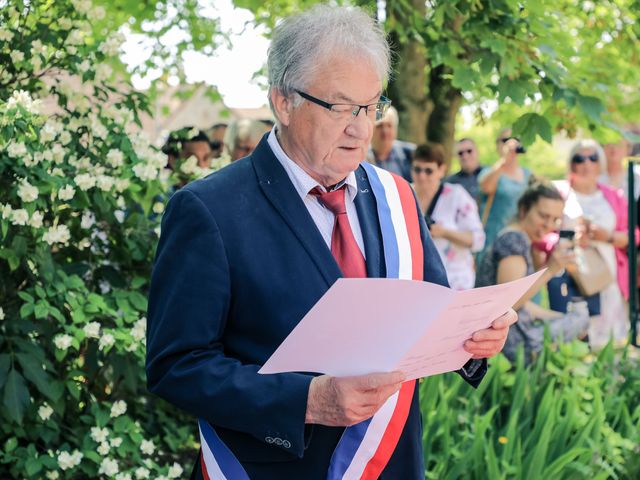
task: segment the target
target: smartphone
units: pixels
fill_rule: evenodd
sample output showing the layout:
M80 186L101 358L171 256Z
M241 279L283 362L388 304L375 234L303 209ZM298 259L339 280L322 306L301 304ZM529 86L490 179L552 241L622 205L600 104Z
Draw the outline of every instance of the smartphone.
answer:
M575 236L575 230L560 229L559 234L559 238L562 239L564 238L573 241Z

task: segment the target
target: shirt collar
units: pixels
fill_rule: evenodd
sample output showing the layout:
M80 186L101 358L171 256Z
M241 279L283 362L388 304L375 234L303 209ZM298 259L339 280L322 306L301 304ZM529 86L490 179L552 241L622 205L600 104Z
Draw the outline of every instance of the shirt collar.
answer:
M269 134L268 139L268 143L274 154L285 170L299 195L303 199L308 195L311 190L317 187L326 192L326 189L315 180L285 153L280 144L276 134L276 127L274 127ZM342 181L337 184L334 188L335 189L347 184L347 195L350 201L354 199L358 190L356 177L354 172L350 172L348 176Z

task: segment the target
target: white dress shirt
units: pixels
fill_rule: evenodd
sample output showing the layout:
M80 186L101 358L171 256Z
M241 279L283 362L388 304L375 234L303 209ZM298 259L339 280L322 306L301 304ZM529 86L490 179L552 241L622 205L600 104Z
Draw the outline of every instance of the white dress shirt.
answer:
M327 190L315 180L287 155L280 145L276 135L276 130L274 126L268 137L268 143L274 154L285 170L322 236L329 249L331 248L331 241L334 223L334 214L321 204L316 196L308 193L318 186L323 192ZM358 192L356 177L354 172L350 172L348 176L333 189L338 188L346 183L345 201L348 219L356 241L364 257L364 244L354 199Z

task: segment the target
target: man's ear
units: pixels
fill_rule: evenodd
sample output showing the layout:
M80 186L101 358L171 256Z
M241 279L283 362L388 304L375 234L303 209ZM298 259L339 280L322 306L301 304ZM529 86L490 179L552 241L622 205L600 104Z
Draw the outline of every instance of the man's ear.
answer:
M291 112L293 108L293 100L283 95L280 90L276 88L272 88L270 97L276 115L281 125L285 127L289 125L290 121Z

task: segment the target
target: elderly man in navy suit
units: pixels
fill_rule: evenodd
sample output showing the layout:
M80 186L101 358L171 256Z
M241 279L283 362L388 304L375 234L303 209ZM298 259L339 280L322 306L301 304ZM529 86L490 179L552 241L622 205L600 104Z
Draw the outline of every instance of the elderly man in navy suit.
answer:
M275 30L268 58L269 100L277 122L250 156L180 190L169 202L163 221L149 298L147 368L149 389L198 418L203 447L192 478L263 479L333 479L344 478L423 479L424 473L418 391L399 371L342 378L304 373L257 374L260 367L325 292L341 276L385 277L392 267L385 254L387 242L379 206L384 199L375 195L373 166L363 166L375 122L391 103L381 95L389 71L389 49L380 27L362 10L355 8L320 6L284 20ZM492 327L475 333L464 345L473 357L459 373L475 386L487 370L485 358L500 352L516 313L512 311L493 321ZM420 279L447 285L446 275L411 193L406 231L413 230L418 242L413 265ZM406 182L394 176L399 193L410 191ZM399 427L389 428L399 417Z

